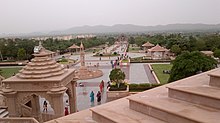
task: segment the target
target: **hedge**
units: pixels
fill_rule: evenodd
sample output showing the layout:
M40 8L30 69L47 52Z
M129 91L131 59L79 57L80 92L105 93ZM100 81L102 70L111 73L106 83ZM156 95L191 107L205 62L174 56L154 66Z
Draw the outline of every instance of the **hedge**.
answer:
M129 91L134 92L138 92L143 91L154 88L165 84L157 84L145 83L141 83L139 84L129 84ZM125 84L121 83L118 89L117 83L116 85L111 85L109 91L124 91L128 88L127 87Z
M143 91L157 87L162 85L164 84L154 84L146 83L142 83L140 84L129 84L129 91Z
M113 85L111 85L109 91L125 91L127 89L127 85L126 85L123 83L122 82L119 86L119 89L117 84Z

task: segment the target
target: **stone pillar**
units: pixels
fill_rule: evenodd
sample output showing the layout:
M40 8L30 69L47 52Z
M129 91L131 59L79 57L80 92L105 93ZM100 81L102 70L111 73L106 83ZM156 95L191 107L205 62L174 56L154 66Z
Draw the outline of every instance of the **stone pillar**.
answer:
M36 119L41 122L43 122L40 110L39 98L40 97L34 94L32 97L34 98L31 99L32 111L32 116Z
M162 59L166 58L164 56L165 52L162 52Z
M2 89L3 93L3 94L6 98L6 106L8 106L8 108L9 116L12 117L18 116L17 105L16 98L17 100L16 96L17 98L17 92L10 88L9 85L6 85L6 87Z
M70 109L70 113L73 113L77 111L76 97L76 80L72 80L74 81L71 81L71 95L69 95L69 99Z
M54 110L55 116L58 117L64 116L64 109L63 100L63 96L67 89L66 87L59 85L61 86L54 85L52 89L50 91L46 92L50 95L52 102L53 106L52 104Z
M81 41L80 50L80 58L81 66L85 66L85 56L84 47Z
M150 51L151 57L152 60L153 58L153 53L154 52Z

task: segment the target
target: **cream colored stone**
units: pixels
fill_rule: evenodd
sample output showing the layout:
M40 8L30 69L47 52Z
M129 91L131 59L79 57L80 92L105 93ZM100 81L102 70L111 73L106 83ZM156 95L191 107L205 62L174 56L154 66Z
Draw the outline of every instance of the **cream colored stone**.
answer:
M46 52L43 47L38 54L34 54L35 58L32 59L31 62L26 65L23 69L19 71L19 73L14 76L4 80L2 83L6 86L2 90L3 94L6 98L6 105L8 106L9 116L17 116L15 117L24 116L30 116L35 118L41 122L51 118L42 119L42 115L40 110L39 97L40 96L45 98L54 110L54 115L50 115L50 117L55 118L59 117L64 116L63 93L68 92L70 104L70 113L76 112L76 93L75 84L77 79L75 76L75 69L68 69L68 70L63 67L50 57L50 54ZM30 102L29 106L25 104Z

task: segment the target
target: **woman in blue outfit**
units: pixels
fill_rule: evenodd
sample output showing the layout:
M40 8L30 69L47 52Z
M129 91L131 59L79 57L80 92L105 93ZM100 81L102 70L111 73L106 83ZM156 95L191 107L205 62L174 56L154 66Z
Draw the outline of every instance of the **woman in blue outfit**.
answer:
M92 90L90 94L90 100L92 106L94 103L94 92Z

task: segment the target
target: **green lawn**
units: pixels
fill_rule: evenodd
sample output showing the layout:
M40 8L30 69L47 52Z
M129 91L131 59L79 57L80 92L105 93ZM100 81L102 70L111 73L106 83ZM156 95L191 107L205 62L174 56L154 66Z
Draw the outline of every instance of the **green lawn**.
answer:
M139 51L140 49L140 47L129 47L129 52L135 51Z
M171 64L153 64L151 65L160 82L163 83L167 83L170 75L169 74L165 74L164 75L163 70L171 70L172 66Z
M18 73L19 70L23 68L21 67L16 67L12 68L0 68L1 72L1 75L6 78L8 78L12 76L14 74Z
M128 59L124 59L120 62L125 63L129 62L129 60Z

